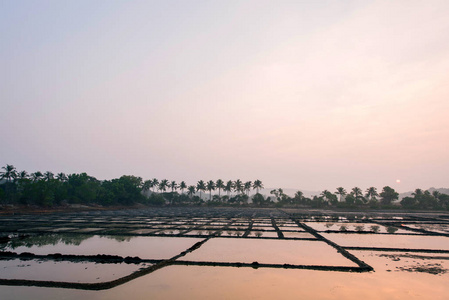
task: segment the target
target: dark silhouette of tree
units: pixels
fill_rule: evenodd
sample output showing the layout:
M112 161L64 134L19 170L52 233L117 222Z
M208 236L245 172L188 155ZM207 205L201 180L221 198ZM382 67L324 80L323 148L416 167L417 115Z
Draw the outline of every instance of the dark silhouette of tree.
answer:
M144 181L142 188L143 191L145 192L149 191L152 186L152 180L148 180Z
M157 178L153 178L152 181L153 188L153 192L154 192L154 188L158 188L159 184L159 180Z
M234 183L234 190L238 193L243 193L243 184L241 180L239 179L237 179Z
M182 194L184 194L184 191L187 187L186 183L183 181L182 180L179 186L179 190L180 189Z
M66 174L61 172L62 173L58 173L56 177L59 181L64 182L66 182L68 178L67 178Z
M375 198L379 195L376 188L374 187L369 187L366 191L365 197L369 198L370 199L372 200L370 201L377 201L377 198Z
M169 184L168 180L167 179L163 179L159 184L159 189L161 192L165 192Z
M52 172L48 171L46 171L43 176L44 176L44 180L46 181L50 181L50 180L54 179L54 174Z
M189 186L187 190L188 190L188 194L192 200L192 197L195 193L195 186L191 185L192 186Z
M0 174L0 178L2 179L6 179L7 182L11 182L13 180L17 178L17 173L16 168L12 165L7 164L5 167L2 167L3 170Z
M210 193L210 201L212 200L212 196L211 194L214 189L215 191L215 185L214 181L211 180L207 182L207 186L206 187L207 189Z
M256 194L258 194L260 189L264 188L263 187L263 185L262 181L257 179L257 180L254 181L253 185L253 189L256 189Z
M218 189L219 193L219 198L221 198L221 189L224 189L225 187L223 180L219 179L216 182L216 188Z
M200 194L200 200L202 196L202 191L203 193L206 189L206 186L203 180L199 180L201 181L198 181L196 188L198 192L199 190Z
M398 199L398 195L399 195L394 189L388 186L385 186L380 194L379 194L381 198L381 203L385 205L390 205L393 201Z
M246 181L248 182L245 182L244 187L245 192L246 190L248 197L249 195L249 193L252 187L252 182L250 181Z
M340 202L342 202L342 200L345 196L347 194L346 190L342 187L338 187L337 190L336 195L337 193L340 197Z
M226 191L229 199L230 195L230 194L234 188L234 185L233 181L229 180L228 182L227 180L226 186L225 184L224 191Z
M172 193L177 190L178 186L176 182L174 181L173 181L168 185L171 189L171 191Z
M43 178L43 174L39 171L37 171L31 174L32 180L35 181L33 182L38 181Z

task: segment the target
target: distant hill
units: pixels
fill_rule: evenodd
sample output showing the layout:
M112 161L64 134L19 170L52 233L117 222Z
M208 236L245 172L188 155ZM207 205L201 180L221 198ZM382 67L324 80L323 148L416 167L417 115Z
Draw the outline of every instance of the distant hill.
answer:
M449 196L449 188L436 188L432 187L428 189L427 190L431 193L436 190L437 191L444 194L448 194ZM399 196L399 200L401 200L405 197L412 197L412 193L414 193L414 191L407 191L409 192L400 193Z

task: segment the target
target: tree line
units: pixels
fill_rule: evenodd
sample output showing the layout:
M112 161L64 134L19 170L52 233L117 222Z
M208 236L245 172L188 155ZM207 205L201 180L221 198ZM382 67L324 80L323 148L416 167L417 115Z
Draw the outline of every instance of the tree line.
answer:
M338 187L335 192L324 190L318 195L306 198L300 190L292 197L286 194L281 188L270 191L270 196L261 195L260 190L264 188L261 180L250 181L232 180L224 181L220 179L206 181L200 180L194 185L187 185L184 180L179 183L165 179L160 180L156 178L144 181L141 177L126 175L116 179L101 181L84 173L67 175L63 173L55 174L49 171L43 173L39 171L30 174L25 171L17 171L13 165L5 165L0 173L0 204L12 204L46 206L58 206L72 204L103 205L101 206L122 205L128 206L138 203L149 205L244 205L278 207L289 206L322 208L326 207L349 208L398 208L396 201L399 195L393 188L386 186L379 193L375 187L368 188L364 193L360 188L355 187L348 192L342 187ZM412 196L403 198L400 202L400 207L411 209L449 209L449 195L443 194L436 191L431 192L416 189ZM257 191L254 195L250 196L250 190Z

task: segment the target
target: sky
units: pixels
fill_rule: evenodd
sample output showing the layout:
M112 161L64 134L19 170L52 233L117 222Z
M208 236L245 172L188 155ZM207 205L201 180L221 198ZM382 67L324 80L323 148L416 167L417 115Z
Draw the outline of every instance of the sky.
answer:
M265 187L334 191L339 185L347 189L390 186L401 192L422 188L449 186L449 1L311 1L83 1L48 1L0 0L0 107L2 122L0 129L0 165L13 164L18 170L63 172L68 174L85 172L99 179L111 179L126 175L182 181L195 185L198 180L261 180Z

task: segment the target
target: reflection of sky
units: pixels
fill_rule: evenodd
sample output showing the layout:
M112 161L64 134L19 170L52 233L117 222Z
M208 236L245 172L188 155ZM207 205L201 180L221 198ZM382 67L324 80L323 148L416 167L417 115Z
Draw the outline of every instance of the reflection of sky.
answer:
M445 115L448 110L449 26L447 1L377 1L365 2L339 1L279 2L259 1L202 3L198 1L178 2L173 1L120 3L81 1L66 2L52 1L8 1L0 5L1 66L0 83L3 124L0 128L2 144L1 165L13 164L19 169L73 173L85 171L103 180L127 174L187 181L190 185L201 179L261 179L265 185L320 190L343 186L347 188L390 185L400 191L444 185L449 159L445 152L449 145L449 122Z
M81 243L65 243L62 238L59 242L38 243L34 244L32 239L29 244L12 247L6 247L5 251L13 251L17 253L30 252L39 255L44 255L57 253L79 255L95 255L99 254L114 255L125 257L129 256L133 257L137 256L143 259L168 259L179 254L194 245L201 239L190 238L150 237L114 238L98 236L93 236L86 239L83 239Z

